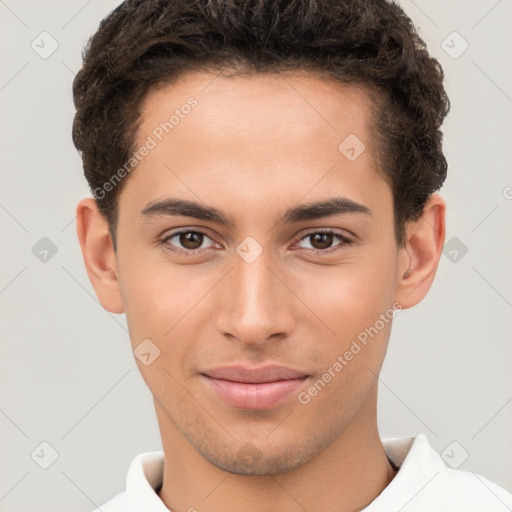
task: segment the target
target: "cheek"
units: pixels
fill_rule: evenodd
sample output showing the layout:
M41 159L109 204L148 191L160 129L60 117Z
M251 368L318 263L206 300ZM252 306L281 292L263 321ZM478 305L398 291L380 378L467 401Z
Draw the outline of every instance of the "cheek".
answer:
M298 294L311 308L331 331L330 339L347 340L353 338L362 330L375 322L381 313L385 313L393 305L394 293L393 273L390 269L391 262L376 261L360 262L355 262L338 267L329 268L327 273L323 268L321 274L316 270L314 275L308 276L308 283L316 283L307 287L304 281L297 283Z
M341 331L343 325L340 320L339 326L341 334L335 341L323 346L321 355L323 363L307 388L297 397L299 403L317 410L312 416L316 418L320 416L337 424L341 424L349 417L356 412L365 399L369 390L375 386L387 348L391 325L391 320L383 321L378 318L366 324L362 321L363 328L351 326L352 330L355 334L351 336Z
M324 398L333 393L330 399L342 400L347 394L353 396L368 388L375 380L384 358L391 330L394 313L392 308L394 299L393 272L390 271L391 257L386 262L380 255L378 261L361 262L334 269L329 269L329 273L312 281L317 283L316 287L310 288L303 301L309 303L327 328L315 347L315 358L322 363L317 366L319 370L319 377L328 382L329 391L324 394ZM320 331L316 330L317 339Z
M197 275L193 276L192 265L186 270L173 268L170 264L166 264L161 262L144 265L144 260L140 259L132 265L124 266L120 279L124 305L130 332L137 336L164 338L183 317L191 310L204 293L204 287L208 286Z
M185 385L183 371L183 361L187 359L190 350L194 350L197 337L192 334L190 328L201 296L199 284L193 286L177 272L171 273L169 265L165 268L154 266L148 271L141 264L130 267L125 267L123 277L123 293L125 300L125 310L132 350L143 379L156 397L168 397L177 408L180 401L172 397L183 397L181 385ZM137 355L151 352L150 363Z
M216 282L211 275L201 277L193 265L173 268L168 264L151 265L151 269L147 270L140 264L125 268L123 275L123 293L125 301L125 309L132 349L136 351L143 340L148 339L158 347L159 357L149 366L137 363L144 378L151 388L158 387L164 382L166 387L171 385L172 376L180 381L188 375L188 370L195 353L200 349L201 335L205 328L204 323L207 318L204 313L204 309L208 304L208 292Z

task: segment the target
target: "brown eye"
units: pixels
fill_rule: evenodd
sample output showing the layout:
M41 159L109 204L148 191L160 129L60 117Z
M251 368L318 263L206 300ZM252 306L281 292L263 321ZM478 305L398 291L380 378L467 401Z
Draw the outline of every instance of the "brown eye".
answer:
M211 239L204 233L198 231L186 230L181 231L170 234L160 241L166 249L176 253L187 254L194 254L194 251L201 251L212 247L215 245ZM208 244L208 240L211 244L205 246L205 242Z
M353 243L353 241L342 234L331 230L324 231L319 231L310 233L303 237L299 242L302 243L306 242L309 246L301 246L307 250L320 254L325 253L325 254L344 249Z
M311 241L311 245L316 249L324 249L329 248L332 244L334 235L330 233L316 233L309 236Z
M179 241L182 246L187 249L192 250L200 248L202 244L204 236L202 233L194 232L188 232L179 234Z

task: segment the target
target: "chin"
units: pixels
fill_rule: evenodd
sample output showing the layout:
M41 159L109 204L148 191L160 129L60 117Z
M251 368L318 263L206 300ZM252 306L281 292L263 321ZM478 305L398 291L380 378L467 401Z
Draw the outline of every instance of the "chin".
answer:
M254 476L274 475L290 471L299 467L313 457L302 457L297 454L280 453L269 455L259 451L251 453L243 448L239 452L230 454L222 453L216 453L202 454L207 460L218 468L230 473L239 475Z
M319 453L324 447L320 440L315 443L304 443L303 439L292 440L288 445L278 445L260 440L255 443L248 440L242 446L236 442L231 442L204 443L204 438L198 443L191 442L198 453L213 465L222 470L233 474L254 476L275 475L291 471L307 463Z

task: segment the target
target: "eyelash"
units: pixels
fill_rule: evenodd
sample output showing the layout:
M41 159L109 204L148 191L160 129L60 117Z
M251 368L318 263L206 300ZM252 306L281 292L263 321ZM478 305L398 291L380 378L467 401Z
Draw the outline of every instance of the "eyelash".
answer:
M335 230L331 229L326 229L324 230L312 231L298 239L294 244L316 234L329 234L334 235L340 239L341 243L326 249L306 249L307 251L316 255L321 254L328 254L339 251L354 243L354 242ZM186 250L176 249L172 245L166 241L183 234L192 233L204 235L205 237L210 238L206 233L198 230L186 229L169 234L159 241L159 245L163 246L165 250L180 255L193 256L204 251L205 249Z

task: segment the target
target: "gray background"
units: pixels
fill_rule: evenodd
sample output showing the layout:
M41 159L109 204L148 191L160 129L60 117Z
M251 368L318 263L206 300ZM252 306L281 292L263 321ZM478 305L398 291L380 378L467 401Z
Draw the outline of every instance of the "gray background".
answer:
M0 274L1 340L0 351L0 419L2 454L0 461L0 509L4 511L90 510L124 489L128 464L137 453L161 448L151 396L139 374L131 352L124 315L109 314L98 303L84 268L75 229L75 205L89 193L70 134L74 111L71 94L72 78L81 65L81 49L102 19L119 1L55 1L0 0L1 73L0 78L0 173L0 224L2 243ZM468 454L460 469L476 472L512 491L512 342L512 231L509 226L512 207L511 141L512 81L511 0L451 1L404 0L400 2L445 70L452 108L444 127L449 176L441 192L447 203L447 242L433 287L423 302L397 316L380 380L379 425L382 438L426 433L432 446L458 463ZM59 47L45 59L30 46L34 40L39 52L51 50L52 40L40 32L47 31ZM58 251L41 262L41 247L49 246L46 236ZM48 442L59 454L48 470L38 465L51 462L51 449L41 443ZM460 56L463 42L454 31L470 44Z

